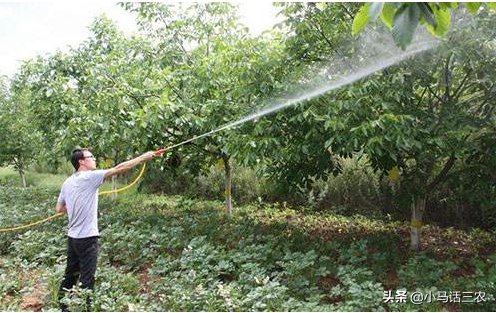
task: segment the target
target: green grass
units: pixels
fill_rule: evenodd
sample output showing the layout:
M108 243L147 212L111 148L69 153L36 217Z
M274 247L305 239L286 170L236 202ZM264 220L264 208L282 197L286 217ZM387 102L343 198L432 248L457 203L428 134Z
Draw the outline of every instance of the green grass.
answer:
M12 176L17 175L15 171L11 168L7 167L0 167L0 179L7 177L8 177Z
M55 191L60 189L63 183L70 175L59 174L41 173L27 171L26 176L26 181L28 186L43 188ZM0 167L0 183L7 185L19 187L23 186L19 175L13 168L9 167ZM100 188L100 190L111 190L111 183L108 179ZM122 182L117 181L117 189L126 185Z
M34 186L42 188L53 189L60 188L62 184L67 177L66 175L57 175L53 174L30 172L26 172L26 181L28 186ZM7 183L12 186L22 186L22 182L20 177L18 173L13 169L8 167L0 168L0 181Z

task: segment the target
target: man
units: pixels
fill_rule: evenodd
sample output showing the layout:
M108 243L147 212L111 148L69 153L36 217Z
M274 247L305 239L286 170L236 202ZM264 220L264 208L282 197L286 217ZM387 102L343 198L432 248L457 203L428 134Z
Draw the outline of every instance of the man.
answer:
M142 162L150 160L155 156L154 152L148 152L129 161L121 163L109 170L96 170L95 158L89 149L82 148L72 151L71 162L77 171L63 183L56 207L56 212L68 212L68 246L67 265L64 277L59 290L59 300L63 297L66 290L72 288L79 278L83 288L93 289L94 285L98 251L98 240L99 236L97 212L98 202L98 189L103 183L106 178L125 172ZM63 312L68 308L64 305L60 305ZM89 307L91 299L86 299Z

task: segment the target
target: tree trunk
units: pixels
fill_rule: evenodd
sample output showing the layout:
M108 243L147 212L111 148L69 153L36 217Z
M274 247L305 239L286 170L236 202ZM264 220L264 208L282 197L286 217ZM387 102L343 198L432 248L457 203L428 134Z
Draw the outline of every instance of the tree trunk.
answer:
M22 182L22 186L25 187L27 187L27 185L24 172L22 169L18 169L20 170L18 171Z
M229 158L226 154L222 154L222 158L224 163L225 173L225 215L229 217L230 217L232 208L231 187L231 168L229 162Z
M420 249L421 232L422 222L422 216L424 212L425 208L426 197L424 196L420 197L415 195L411 208L412 213L411 224L411 249L415 251L419 251Z
M22 185L24 188L28 186L27 185L25 177L24 168L23 164L19 158L15 157L14 160L14 168L17 169L21 179Z
M111 179L111 188L112 190L116 190L116 176L112 176ZM111 196L111 200L114 201L115 201L117 197L117 193L112 193Z

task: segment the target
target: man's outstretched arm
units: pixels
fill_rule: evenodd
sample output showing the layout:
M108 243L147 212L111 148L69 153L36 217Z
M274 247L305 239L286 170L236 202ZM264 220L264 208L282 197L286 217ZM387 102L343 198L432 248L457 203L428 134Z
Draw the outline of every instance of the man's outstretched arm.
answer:
M108 170L109 171L105 174L104 178L108 178L115 175L123 173L131 169L142 162L147 161L151 159L155 156L155 152L149 151L131 160L124 162L123 162Z

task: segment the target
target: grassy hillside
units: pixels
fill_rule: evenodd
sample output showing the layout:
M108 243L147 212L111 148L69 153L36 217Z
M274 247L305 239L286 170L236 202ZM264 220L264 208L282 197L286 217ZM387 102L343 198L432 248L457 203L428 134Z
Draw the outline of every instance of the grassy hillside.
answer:
M231 219L224 218L222 203L189 199L179 196L142 195L133 192L120 195L115 203L102 196L100 206L101 247L93 309L99 311L267 311L374 311L383 310L406 311L494 311L496 307L496 242L494 234L476 230L469 232L426 226L424 230L424 250L415 256L408 249L408 226L397 223L385 223L358 216L348 217L310 212L301 208L288 208L283 205L260 203L236 208ZM57 290L65 268L66 218L59 218L40 227L13 233L0 233L0 310L57 310ZM52 214L61 177L31 175L32 185L24 189L9 183L9 172L2 171L0 190L0 227L17 225ZM65 300L73 310L81 310L85 292L77 288ZM398 291L407 291L406 303L384 303L384 296L389 290L394 298ZM415 291L432 296L430 303L412 304L409 296ZM485 301L478 303L455 303L458 290L460 300L476 299L476 292L485 292Z

